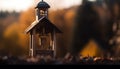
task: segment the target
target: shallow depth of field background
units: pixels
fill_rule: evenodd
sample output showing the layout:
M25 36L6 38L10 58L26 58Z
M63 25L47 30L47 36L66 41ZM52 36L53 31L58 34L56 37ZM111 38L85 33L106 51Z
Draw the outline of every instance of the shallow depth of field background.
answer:
M34 9L35 5L41 0L0 0L0 55L2 56L6 55L21 56L27 56L29 52L27 51L29 51L28 46L29 48L29 35L25 34L24 31L35 19L35 11ZM69 49L72 34L72 30L74 23L74 19L76 11L79 5L81 4L82 0L45 0L47 3L51 5L51 7L49 11L49 19L59 28L65 33L61 34L58 34L57 37L57 52L59 57L64 57ZM92 39L85 47L81 53L84 56L100 56L102 51Z

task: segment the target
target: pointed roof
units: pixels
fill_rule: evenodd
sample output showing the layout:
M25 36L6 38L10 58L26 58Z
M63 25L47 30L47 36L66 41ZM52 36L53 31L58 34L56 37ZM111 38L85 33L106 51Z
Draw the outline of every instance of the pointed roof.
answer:
M47 33L53 32L55 30L56 33L62 33L53 23L44 16L43 17L38 20L39 21L34 21L25 31L25 33L29 33L32 29L36 27L37 31L42 32L43 27L44 28L47 29L46 32Z
M43 0L39 2L35 8L50 8L50 5L44 1Z

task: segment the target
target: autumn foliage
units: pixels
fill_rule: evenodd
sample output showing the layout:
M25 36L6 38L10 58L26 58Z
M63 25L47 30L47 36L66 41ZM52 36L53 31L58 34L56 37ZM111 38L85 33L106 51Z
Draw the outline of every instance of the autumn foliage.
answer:
M25 34L25 32L24 32L27 27L35 20L35 12L34 8L30 8L29 10L22 12L20 14L18 21L16 21L11 24L5 29L4 34L4 43L0 43L1 44L3 44L3 48L1 48L2 53L5 53L6 54L18 56L23 55L28 55L29 47L29 34ZM50 10L49 13L49 18L52 22L53 23L64 33L60 34L57 34L57 56L62 57L66 55L69 51L69 48L71 44L72 39L73 29L72 31L74 24L74 19L77 8L77 6L73 6L73 7L65 9L57 10L54 11ZM83 50L81 54L83 54L85 56L89 54L91 56L93 56L97 54L95 53L98 49L98 48L94 46L96 46L94 42L91 42L90 45L86 46ZM87 49L92 50L92 54L90 51L86 51L89 50Z
M21 12L19 18L19 20L13 23L6 28L4 34L4 38L6 39L5 41L5 45L9 48L5 48L10 50L6 53L8 54L17 55L26 55L28 54L29 40L29 34L25 34L25 32L24 32L27 27L35 20L35 12L34 8L30 8L30 9L24 12ZM61 34L58 34L57 37L57 42L58 46L57 44L58 49L57 51L59 55L57 56L63 56L67 53L68 49L69 42L68 39L69 38L71 37L67 35L71 33L71 29L70 31L73 21L75 11L74 13L75 10L71 10L75 8L71 8L67 9L64 9L53 11L49 11L49 17L52 22L62 31L65 33ZM63 52L60 51L63 50ZM64 36L61 36L62 35Z

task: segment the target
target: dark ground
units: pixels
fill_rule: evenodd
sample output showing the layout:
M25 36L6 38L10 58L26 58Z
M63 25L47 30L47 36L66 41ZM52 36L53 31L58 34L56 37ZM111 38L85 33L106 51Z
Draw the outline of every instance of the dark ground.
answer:
M0 57L0 65L49 65L47 64L52 65L75 65L73 64L78 65L105 65L103 64L108 65L119 65L120 64L120 60L119 59L107 58L93 57L82 57L82 56L77 60L75 60L71 57L73 56L68 56L64 58L57 58L55 59L49 56L43 57L29 58L19 58L15 57L11 56L13 57L3 56L5 57Z

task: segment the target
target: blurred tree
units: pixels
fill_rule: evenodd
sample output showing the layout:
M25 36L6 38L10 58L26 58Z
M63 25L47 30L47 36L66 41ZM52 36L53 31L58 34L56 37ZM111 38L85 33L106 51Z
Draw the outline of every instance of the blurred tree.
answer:
M28 35L24 33L25 29L35 20L35 12L33 8L30 8L30 9L24 12L21 12L20 15L19 19L17 23L11 22L13 23L7 26L9 28L5 29L4 35L4 39L2 43L0 44L2 48L0 49L1 53L5 54L8 53L6 54L12 53L14 55L28 55L29 40L29 36ZM72 37L71 39L72 35L72 31L73 32L72 30L74 25L74 19L77 8L77 6L75 6L70 8L64 9L53 11L51 10L49 13L49 17L52 22L53 23L63 32L62 34L58 34L57 37L57 51L58 57L64 57L69 50L69 46L71 45ZM6 19L6 23L5 27L6 26L8 22L9 23L8 21L12 20L10 17ZM13 17L13 22L14 20L15 19L16 21L16 18L14 18ZM12 14L16 14L14 11ZM84 51L88 50L89 49L85 49Z
M19 41L21 46L24 47L28 48L29 44L28 46L29 42L29 38L28 35L24 33L25 29L35 20L35 12L33 8L31 8L25 12L22 12L19 19L19 26L20 28L19 33L20 37Z
M7 52L8 50L6 49L8 49L6 45L7 43L8 45L7 40L8 39L4 38L4 32L5 32L7 27L9 27L13 22L14 24L15 20L16 22L19 16L19 13L15 12L14 13L12 12L4 11L0 11L0 55L5 55L9 52ZM14 15L13 16L13 14L14 14ZM17 46L16 45L16 47L17 47Z
M23 50L18 41L19 39L19 29L20 29L18 24L17 23L13 23L12 25L7 28L4 34L5 41L4 44L4 50L3 48L4 52L3 53L7 55L10 55L19 56L23 54L25 52L24 49Z

